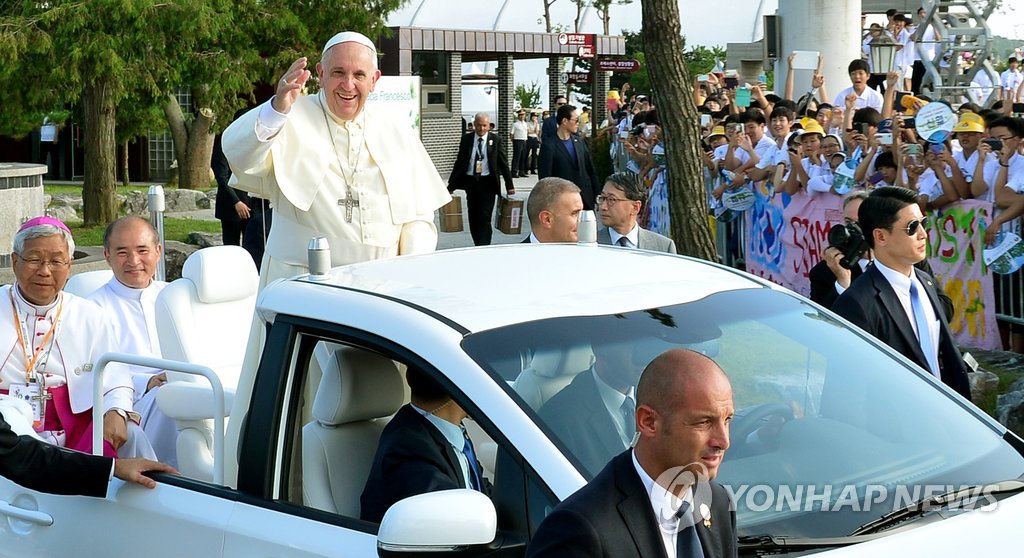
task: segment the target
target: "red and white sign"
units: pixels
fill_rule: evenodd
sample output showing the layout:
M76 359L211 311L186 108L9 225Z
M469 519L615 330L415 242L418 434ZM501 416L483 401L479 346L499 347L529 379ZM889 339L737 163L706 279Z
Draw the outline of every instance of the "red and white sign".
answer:
M598 62L598 70L602 71L621 72L626 73L638 71L641 67L640 62L635 59L626 60L622 59L600 59Z
M595 46L596 38L596 34L568 33L562 33L558 35L558 43L563 46L578 47L576 55L580 58L594 58L596 51Z
M562 33L558 35L558 40L559 44L567 46L574 46L593 45L595 41L595 34L567 33Z

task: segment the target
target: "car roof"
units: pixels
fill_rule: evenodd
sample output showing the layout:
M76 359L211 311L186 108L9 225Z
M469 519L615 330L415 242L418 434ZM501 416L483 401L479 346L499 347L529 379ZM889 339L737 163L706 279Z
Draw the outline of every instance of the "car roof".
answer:
M720 291L770 287L767 283L737 271L701 260L649 251L571 244L515 244L439 251L432 253L370 261L336 268L324 279L316 280L304 275L273 285L273 289L290 291L284 299L294 296L312 296L310 290L298 288L300 284L317 286L317 304L328 311L331 287L370 293L421 308L473 332L553 317L611 314L695 301Z

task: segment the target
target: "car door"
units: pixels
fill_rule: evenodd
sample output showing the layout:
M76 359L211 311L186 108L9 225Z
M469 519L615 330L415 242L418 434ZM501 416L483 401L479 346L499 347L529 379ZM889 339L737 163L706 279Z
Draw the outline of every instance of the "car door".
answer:
M253 386L252 406L242 428L239 458L238 487L245 495L233 510L226 527L223 556L235 558L284 557L293 558L333 556L344 557L376 557L376 530L373 525L343 514L331 513L305 505L302 481L304 471L302 465L303 426L310 421L312 401L321 374L319 361L313 355L318 344L323 348L324 336L311 335L279 315L269 333L260 370Z
M106 498L75 496L56 496L25 489L0 477L0 557L25 558L41 556L110 556L124 551L143 552L149 558L192 556L221 557L225 527L234 507L237 494L233 491L158 474L158 486L151 490L115 479L111 481Z
M334 325L278 315L271 329L264 355L277 362L263 361L253 389L253 403L263 411L248 415L241 432L242 448L238 477L239 489L246 495L233 510L225 536L224 557L236 558L329 556L367 558L377 556L377 524L360 520L360 503L380 432L394 413L408 400L404 371L412 367L436 377L440 374L406 347L380 337ZM507 451L507 445L493 438L493 425L468 424L483 467L483 475L494 483L493 502L504 511L499 518L499 528L515 530L520 555L526 538L526 473L520 458ZM319 399L332 397L331 385L340 392L355 389L324 406ZM387 403L367 403L367 399L379 399L382 391L390 391ZM339 367L347 367L342 380L329 380ZM455 385L458 404L471 406ZM334 409L331 416L323 416L321 406ZM361 410L348 413L341 408L347 405Z

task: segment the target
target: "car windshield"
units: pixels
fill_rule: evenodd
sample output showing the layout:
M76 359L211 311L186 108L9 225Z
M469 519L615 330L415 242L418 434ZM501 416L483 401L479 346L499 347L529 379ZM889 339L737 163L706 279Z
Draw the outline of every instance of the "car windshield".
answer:
M634 386L647 362L670 347L686 347L711 356L731 378L736 412L730 431L731 444L716 480L730 489L736 503L740 536L765 533L812 537L841 536L899 506L955 488L1015 478L1024 474L1024 459L997 431L929 380L822 311L792 295L766 288L721 292L694 302L621 314L549 319L472 334L463 341L464 350L497 379L504 380L523 406L585 476L591 479L612 457L627 448L622 423L611 419L623 397L614 395L616 387Z

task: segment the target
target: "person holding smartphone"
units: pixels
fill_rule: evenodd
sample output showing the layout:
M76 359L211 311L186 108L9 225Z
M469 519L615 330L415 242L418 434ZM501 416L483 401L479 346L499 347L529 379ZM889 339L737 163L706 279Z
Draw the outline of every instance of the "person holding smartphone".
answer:
M992 201L993 193L990 187L991 181L998 170L998 163L990 145L983 143L987 138L984 121L981 116L972 112L964 112L960 117L953 131L961 149L953 154L954 164L952 170L953 182L958 194L963 199L977 198Z

